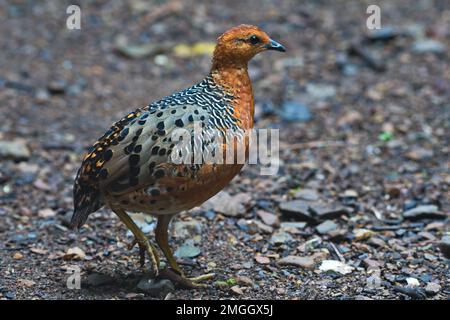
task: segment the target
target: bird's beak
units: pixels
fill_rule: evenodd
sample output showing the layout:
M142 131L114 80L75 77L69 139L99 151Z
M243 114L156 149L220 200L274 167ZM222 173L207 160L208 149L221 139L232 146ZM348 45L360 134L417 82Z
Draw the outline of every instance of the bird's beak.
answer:
M273 50L283 52L287 51L286 50L284 46L274 40L270 39L269 38L269 43L263 46L265 49L269 50Z

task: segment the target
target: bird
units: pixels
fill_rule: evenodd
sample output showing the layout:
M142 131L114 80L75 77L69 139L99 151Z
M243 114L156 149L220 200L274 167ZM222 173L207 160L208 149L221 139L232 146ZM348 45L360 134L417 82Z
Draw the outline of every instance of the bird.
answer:
M189 286L198 287L203 280L209 279L210 275L194 278L188 278L178 264L169 245L168 227L173 217L179 213L198 206L222 190L241 170L244 164L240 163L206 164L173 163L170 158L177 148L171 136L176 129L182 129L192 133L196 124L203 130L251 130L254 126L254 99L251 80L248 73L248 63L256 54L270 50L285 52L285 47L271 38L258 26L242 24L228 30L218 37L214 50L209 74L197 84L130 112L110 127L88 150L76 175L73 190L74 211L70 223L72 228L79 229L84 225L90 214L104 207L113 211L133 234L135 239L129 247L131 249L137 244L139 248L141 266L145 264L145 257L148 255L153 273L158 276L160 260L156 245L150 241L130 217L129 213L142 213L156 218L155 239L175 276ZM222 141L219 146L224 150L235 147ZM198 139L192 139L191 143L195 145Z

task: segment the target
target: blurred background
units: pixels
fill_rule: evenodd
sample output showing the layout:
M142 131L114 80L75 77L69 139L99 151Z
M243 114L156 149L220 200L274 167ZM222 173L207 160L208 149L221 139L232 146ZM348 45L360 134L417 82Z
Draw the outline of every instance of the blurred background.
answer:
M238 298L319 299L385 298L408 299L424 298L447 299L449 293L448 264L450 242L448 236L450 166L449 159L450 131L450 1L155 1L0 1L0 297L8 299L33 298L150 298L154 289L143 288L134 251L129 253L124 246L129 239L123 226L106 209L94 214L80 234L66 228L72 212L72 184L84 152L111 124L130 111L196 83L208 73L215 39L228 28L244 23L257 25L287 48L286 54L264 53L253 59L249 66L256 102L256 126L260 128L280 128L280 170L276 176L261 176L257 166L248 166L221 195L190 214L183 214L174 225L173 240L179 247L177 256L192 273L207 269L220 275L210 290L200 292L174 291L170 285L159 291L173 298ZM70 264L82 268L82 291L66 289L65 272ZM73 3L81 7L81 30L70 30L66 28L67 7ZM381 30L367 29L367 6L374 4L381 8ZM324 260L337 261L328 272L322 268ZM152 233L152 219L142 219L142 224Z

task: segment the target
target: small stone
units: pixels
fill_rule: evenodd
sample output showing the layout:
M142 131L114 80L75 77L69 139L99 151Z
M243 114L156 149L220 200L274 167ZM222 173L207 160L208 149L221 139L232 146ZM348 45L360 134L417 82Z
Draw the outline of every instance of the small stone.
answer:
M258 210L256 213L258 216L264 223L265 224L272 227L276 227L280 225L279 217L274 214L262 210Z
M361 241L369 239L374 233L373 231L366 229L360 228L362 229L356 229L353 231L354 235L354 240L357 241Z
M420 285L419 281L415 278L410 277L406 278L406 280L408 287L413 287L411 288L418 287Z
M277 261L277 264L281 266L295 266L301 268L313 270L315 265L315 261L313 257L312 256L306 257L294 256L290 255L283 258Z
M441 287L438 283L430 282L429 282L425 288L425 292L428 294L433 295L435 295L440 292L441 288Z
M297 229L298 231L303 229L306 227L307 223L305 222L282 222L280 225L281 228L284 229Z
M259 221L252 221L252 225L253 223L256 227L258 232L269 234L273 233L273 229L272 227L265 224Z
M315 220L311 213L309 209L309 204L305 203L304 201L298 200L294 200L292 201L284 202L280 204L280 209L283 214L288 218L292 218L296 220L310 222L315 221Z
M380 238L378 237L370 237L370 238L367 243L370 245L375 247L382 248L386 246L386 242Z
M46 208L38 211L38 216L42 218L50 218L56 216L56 212L50 208Z
M271 240L270 238L269 242L274 245L279 245L284 244L293 240L292 236L288 233L281 231L278 232L272 235Z
M191 219L193 220L185 221L176 221L174 224L174 228L176 235L180 237L181 238L188 238L193 236L194 235L201 234L202 232L202 224L199 220Z
M267 257L259 255L256 255L255 257L255 261L260 264L270 264L270 259Z
M376 270L381 268L384 264L382 262L368 258L367 258L363 260L364 264L368 270Z
M310 206L310 210L316 215L318 219L322 220L339 218L343 215L347 215L350 213L349 209L341 206L327 205L319 204L315 204Z
M246 206L247 207L250 202L252 197L249 193L241 193L231 196L226 192L222 191L210 199L202 205L202 208L206 210L210 210L212 209L217 212L231 217L235 217L244 215L247 210Z
M37 282L31 281L33 280L23 279L18 279L18 284L29 288L33 287L36 283Z
M294 197L298 199L309 201L315 201L319 200L319 195L316 190L310 189L301 189L295 193Z
M237 283L241 285L248 286L253 286L253 282L249 277L245 276L237 276L236 279Z
M443 220L447 218L447 215L439 211L437 206L433 205L422 205L403 212L403 217L408 220L415 221L423 219L436 219Z
M244 293L240 287L236 285L234 287L233 285L230 289L234 294L239 295L243 295Z
M15 252L13 255L13 259L18 260L23 259L24 255L19 252Z
M303 122L308 121L312 119L312 115L310 109L305 105L299 102L295 101L287 101L282 104L280 111L280 115L283 121L292 122L298 121Z
M353 267L346 264L340 261L334 260L324 260L319 268L319 270L323 272L332 271L344 275L352 272L354 269Z
M66 253L63 257L64 260L69 260L76 259L83 260L86 256L85 252L80 248L78 247L72 247L74 248L69 248Z
M336 94L336 89L333 85L323 84L316 84L310 83L306 85L306 91L310 96L316 100L325 100L334 97Z
M430 261L434 261L438 260L438 257L435 256L431 254L427 253L425 253L424 256L425 259Z
M330 220L327 220L317 226L316 227L317 232L324 235L324 234L328 234L333 231L337 230L339 227L334 221Z
M168 294L174 291L175 289L173 284L170 280L166 279L152 279L144 278L139 281L136 287L140 292L143 292L148 294L151 296L165 297Z
M47 86L47 90L52 94L64 94L66 90L67 83L63 80L53 80L55 81L51 81Z
M175 251L174 255L179 258L193 258L198 256L201 254L201 250L197 247L192 245L185 244L181 246Z
M406 158L415 161L419 161L431 159L434 155L434 154L433 150L426 149L422 148L416 148L407 153L405 155Z
M20 141L0 141L0 159L23 160L27 160L30 156L31 154L28 148L24 142Z
M440 54L444 53L446 48L444 44L435 40L429 39L425 39L423 40L419 40L413 43L411 48L412 52L421 54L424 53L433 53Z

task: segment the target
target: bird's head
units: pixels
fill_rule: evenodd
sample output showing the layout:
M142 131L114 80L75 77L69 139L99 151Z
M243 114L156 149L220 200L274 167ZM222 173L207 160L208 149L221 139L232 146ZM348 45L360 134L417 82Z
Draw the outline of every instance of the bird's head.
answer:
M272 39L263 31L256 26L248 25L241 25L230 29L223 34L218 38L213 57L213 67L233 65L239 66L244 65L257 54L263 51L272 50L284 52L285 50L284 46Z

